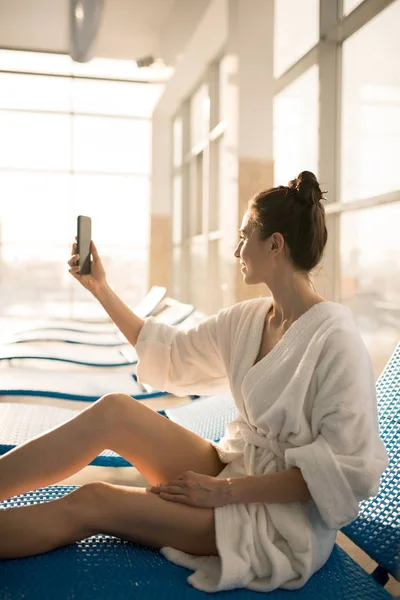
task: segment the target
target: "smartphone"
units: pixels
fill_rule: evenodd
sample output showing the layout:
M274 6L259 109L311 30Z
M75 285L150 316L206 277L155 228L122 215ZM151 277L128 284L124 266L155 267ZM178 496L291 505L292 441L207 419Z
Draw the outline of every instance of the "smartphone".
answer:
M80 268L79 274L90 274L91 270L91 217L79 215L77 219L77 252L79 255L79 259L78 263Z

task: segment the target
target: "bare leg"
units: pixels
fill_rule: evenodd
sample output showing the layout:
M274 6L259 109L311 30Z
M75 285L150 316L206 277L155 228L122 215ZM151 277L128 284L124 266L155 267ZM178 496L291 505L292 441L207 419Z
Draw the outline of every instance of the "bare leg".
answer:
M187 470L192 470L211 475L217 475L224 467L211 444L202 438L169 420L124 394L108 394L64 424L30 440L0 458L0 500L60 481L79 471L104 449L111 449L122 455L139 469L147 480L152 484L165 481Z
M166 501L142 488L133 488L98 482L85 485L60 499L45 503L13 509L0 511L0 559L19 558L43 553L61 546L66 545L98 533L108 534L130 541L156 548L171 546L192 554L205 555L217 555L217 550L215 538L214 515L213 509L198 508Z

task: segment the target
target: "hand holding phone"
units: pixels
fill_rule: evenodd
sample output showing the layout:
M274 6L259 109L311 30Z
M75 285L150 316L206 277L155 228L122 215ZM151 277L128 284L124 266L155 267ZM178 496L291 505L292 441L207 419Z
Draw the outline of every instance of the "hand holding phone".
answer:
M71 256L68 261L69 271L73 277L77 279L88 290L95 294L106 281L106 273L96 247L94 243L91 239L91 220L88 216L79 215L77 222L77 230L76 242L72 243Z
M78 264L80 268L79 274L83 275L87 275L91 273L91 238L92 236L91 217L79 215L77 219L77 253L79 256L79 260Z

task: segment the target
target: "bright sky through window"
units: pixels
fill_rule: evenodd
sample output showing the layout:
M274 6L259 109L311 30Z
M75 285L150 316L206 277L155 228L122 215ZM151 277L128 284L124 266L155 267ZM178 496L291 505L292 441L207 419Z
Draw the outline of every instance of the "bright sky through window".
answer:
M144 292L149 230L149 205L151 154L151 115L163 89L163 83L135 83L144 75L143 71L152 71L154 80L161 81L165 76L161 69L137 69L135 62L98 59L78 66L65 56L6 51L0 51L0 64L5 73L0 74L0 250L3 289L8 289L8 298L4 298L0 306L0 313L11 309L7 305L21 301L17 278L25 277L24 286L33 286L38 306L42 301L42 313L48 298L58 297L67 303L71 299L70 281L65 275L64 268L70 245L75 235L77 214L91 215L93 222L93 237L109 265L110 277L135 298ZM128 278L123 268L130 270Z

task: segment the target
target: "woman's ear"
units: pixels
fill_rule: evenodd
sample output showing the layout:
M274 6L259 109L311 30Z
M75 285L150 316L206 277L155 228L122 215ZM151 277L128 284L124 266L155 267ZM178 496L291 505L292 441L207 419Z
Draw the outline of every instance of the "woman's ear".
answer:
M272 250L283 249L284 245L284 239L282 235L283 234L277 233L273 234L272 239L271 248L271 252Z

